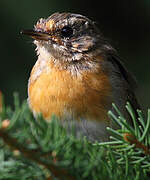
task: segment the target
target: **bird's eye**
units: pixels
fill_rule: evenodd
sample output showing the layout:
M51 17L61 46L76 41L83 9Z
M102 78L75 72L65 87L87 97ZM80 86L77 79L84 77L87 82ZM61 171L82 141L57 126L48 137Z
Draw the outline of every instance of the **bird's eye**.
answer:
M62 37L67 38L71 37L73 34L73 29L69 26L65 26L61 29L61 33Z

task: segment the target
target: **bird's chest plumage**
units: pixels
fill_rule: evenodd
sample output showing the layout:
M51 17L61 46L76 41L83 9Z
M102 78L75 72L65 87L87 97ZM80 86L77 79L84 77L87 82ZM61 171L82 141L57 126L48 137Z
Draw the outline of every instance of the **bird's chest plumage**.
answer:
M56 67L49 61L37 62L33 68L31 74L28 87L29 103L31 108L35 114L42 113L45 119L49 120L54 113L57 116L61 119L69 118L73 118L80 121L81 117L90 121L92 119L96 121L106 121L107 117L107 111L110 107L111 103L111 88L107 77L99 68L99 72L82 71L76 74L72 74L69 70L60 69Z

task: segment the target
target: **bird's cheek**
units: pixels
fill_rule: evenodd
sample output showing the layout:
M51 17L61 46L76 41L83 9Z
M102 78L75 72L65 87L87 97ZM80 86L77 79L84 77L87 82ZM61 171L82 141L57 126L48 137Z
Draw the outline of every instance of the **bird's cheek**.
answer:
M94 45L94 41L91 37L87 36L88 37L84 37L78 40L79 41L72 42L72 49L73 49L79 52L82 52L90 50Z

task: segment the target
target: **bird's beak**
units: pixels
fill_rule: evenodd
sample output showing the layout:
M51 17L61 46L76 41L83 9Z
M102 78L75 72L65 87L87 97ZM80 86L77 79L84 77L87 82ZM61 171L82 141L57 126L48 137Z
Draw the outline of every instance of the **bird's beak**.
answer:
M42 40L47 41L51 39L52 37L49 33L36 31L34 30L23 30L19 33L30 36L31 37L36 40Z

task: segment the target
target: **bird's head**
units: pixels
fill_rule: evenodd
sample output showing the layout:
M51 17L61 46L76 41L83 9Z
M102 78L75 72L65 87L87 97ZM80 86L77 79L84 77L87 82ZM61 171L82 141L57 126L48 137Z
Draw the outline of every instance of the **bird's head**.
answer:
M22 33L30 36L35 40L34 42L37 46L37 50L40 55L41 51L41 48L43 52L43 50L50 55L57 61L75 62L88 58L91 53L99 53L103 54L104 50L108 49L112 49L111 48L106 42L93 21L92 21L86 17L78 14L64 13L55 13L46 19L41 18L34 27L34 29L32 30L23 30Z

